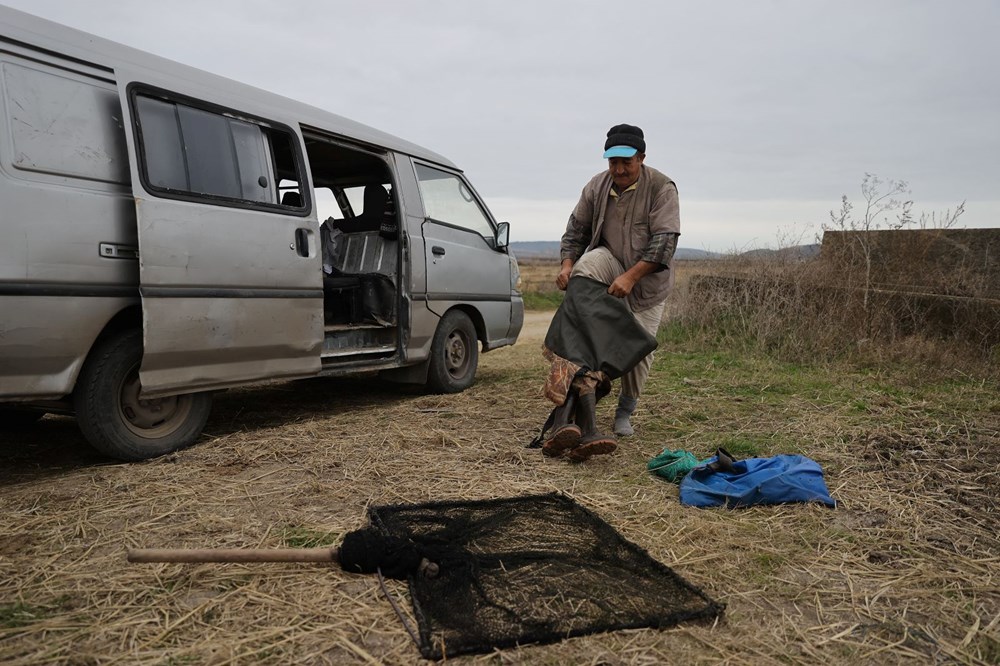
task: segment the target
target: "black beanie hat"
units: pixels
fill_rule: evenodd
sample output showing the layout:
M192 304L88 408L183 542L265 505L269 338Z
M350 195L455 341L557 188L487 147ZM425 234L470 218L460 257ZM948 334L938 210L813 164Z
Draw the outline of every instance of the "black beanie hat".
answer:
M606 150L612 147L622 145L629 146L637 149L638 153L645 153L645 144L643 131L639 127L626 124L620 124L612 127L608 132L604 148Z

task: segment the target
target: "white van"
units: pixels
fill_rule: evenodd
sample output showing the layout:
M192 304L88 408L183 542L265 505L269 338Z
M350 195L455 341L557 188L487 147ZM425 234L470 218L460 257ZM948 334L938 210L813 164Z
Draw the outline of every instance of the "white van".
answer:
M392 380L426 384L436 392L459 392L474 382L479 352L514 343L524 322L516 261L508 251L509 224L496 222L460 169L438 154L342 117L0 6L0 428L31 423L45 412L74 413L85 436L100 452L124 460L146 459L193 443L208 419L213 391L265 380L376 371Z

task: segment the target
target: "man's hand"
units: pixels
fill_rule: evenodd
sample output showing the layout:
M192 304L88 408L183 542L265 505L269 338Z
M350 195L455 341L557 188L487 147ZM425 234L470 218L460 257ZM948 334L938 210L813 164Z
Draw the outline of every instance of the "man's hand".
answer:
M626 272L616 278L608 288L607 292L612 295L621 298L627 297L631 292L635 285L637 280L633 278Z
M562 263L560 272L556 279L556 283L559 289L563 291L566 290L574 262L572 260L566 259Z
M607 291L611 295L621 298L627 297L631 292L637 283L645 276L653 272L659 268L659 264L640 260L628 270L621 275L612 282Z

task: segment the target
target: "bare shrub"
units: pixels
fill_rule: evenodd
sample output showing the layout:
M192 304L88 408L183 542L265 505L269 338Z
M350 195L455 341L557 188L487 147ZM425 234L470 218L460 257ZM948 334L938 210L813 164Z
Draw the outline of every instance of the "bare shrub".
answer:
M818 325L817 301L813 292L814 281L807 268L809 262L793 259L788 255L778 253L766 256L732 255L702 267L703 272L691 276L676 295L675 311L679 324L700 336L730 348L763 348L791 356L810 355L817 344L825 344L829 329Z
M1000 343L1000 274L992 257L1000 250L1000 231L951 229L964 210L964 204L951 211L914 216L904 181L886 181L866 173L861 189L864 203L859 214L845 196L839 211L831 211L831 224L825 228L820 254L809 258L795 247L733 254L690 276L678 293L672 310L682 328L728 346L762 348L790 358L830 359L846 356L867 362L919 356L923 362L976 365L997 356L993 349Z

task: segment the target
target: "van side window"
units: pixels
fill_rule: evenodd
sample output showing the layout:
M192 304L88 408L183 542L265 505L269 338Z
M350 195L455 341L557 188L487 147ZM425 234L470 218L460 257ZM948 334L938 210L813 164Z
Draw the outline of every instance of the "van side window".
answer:
M128 184L130 179L127 161L120 158L126 151L117 90L112 85L67 71L49 71L4 61L1 68L7 109L12 147L12 166L22 170L117 184Z
M279 199L279 181L283 185L282 190L290 189L287 184L299 182L291 135L287 132L184 104L138 94L135 99L140 150L145 177L150 188L168 192L224 199L240 202L276 205L299 209L305 207L301 197Z
M493 237L493 228L468 187L457 175L417 163L415 164L419 187L426 215L434 220L473 231L488 239Z

